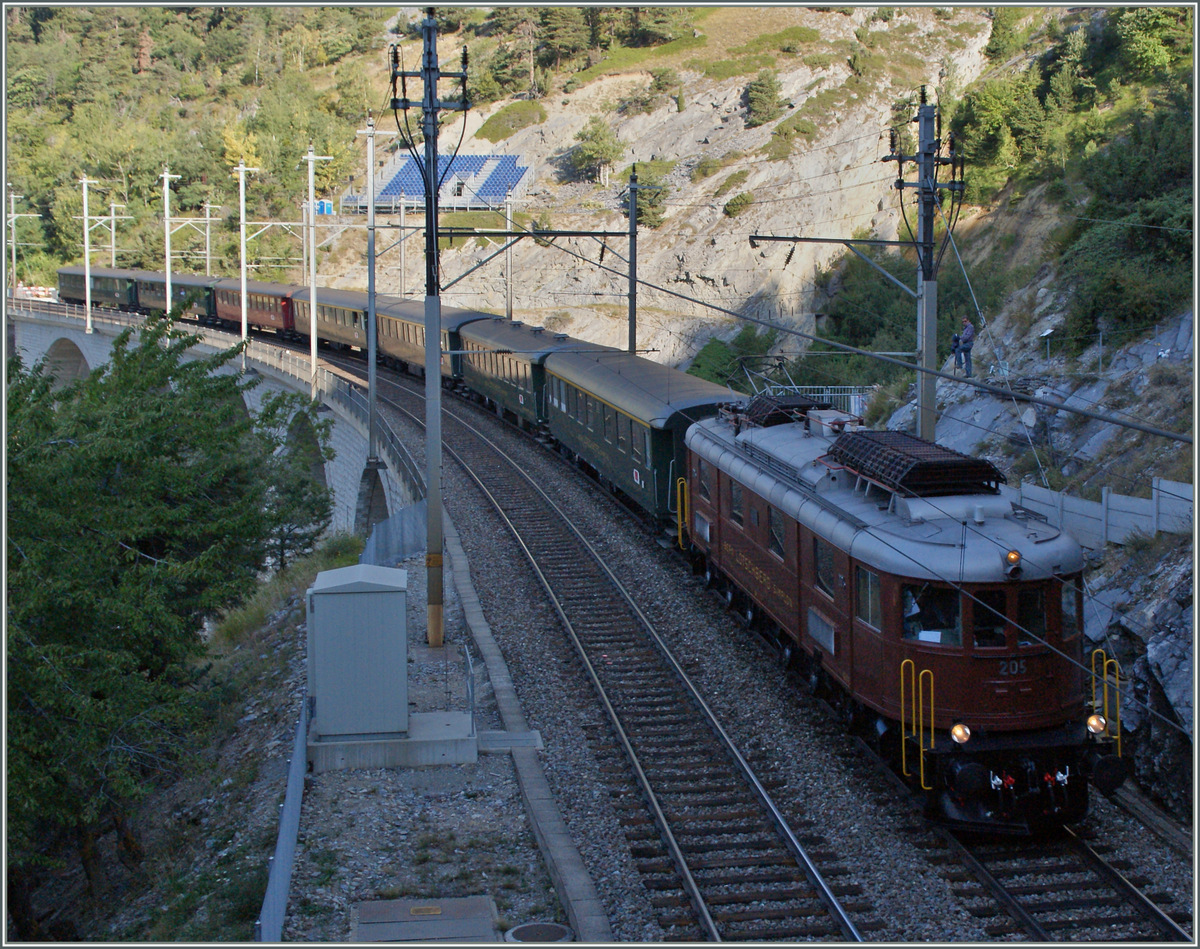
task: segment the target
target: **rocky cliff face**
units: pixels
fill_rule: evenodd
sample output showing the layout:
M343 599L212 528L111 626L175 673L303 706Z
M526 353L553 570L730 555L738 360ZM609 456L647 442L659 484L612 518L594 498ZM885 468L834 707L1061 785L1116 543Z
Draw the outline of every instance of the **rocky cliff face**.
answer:
M627 231L623 185L604 186L571 178L563 160L591 115L608 118L627 150L616 170L650 159L677 163L665 182L670 189L663 226L639 231L638 278L701 302L692 302L642 285L638 290L639 345L662 363L685 366L709 337L733 335L737 320L704 304L813 332L813 280L817 271L844 253L840 244L786 244L749 245L750 233L844 238L864 233L893 238L901 224L894 164L884 164L893 103L927 85L930 94L951 75L959 90L982 71L990 24L980 11L959 9L952 21L937 20L932 9L899 7L890 21L871 21L871 8L855 8L852 15L799 8L770 10L771 29L810 25L837 51L829 65L813 69L799 55L778 57L781 97L790 106L777 121L747 129L744 91L753 74L717 81L676 65L683 87L683 110L669 95L650 113L625 116L614 109L623 98L649 88L652 76L644 71L604 76L568 94L556 92L540 100L549 117L494 146L473 135L502 102L467 114L463 151L512 153L532 168L533 182L519 211L550 216L552 228ZM579 257L524 240L514 248L514 317L601 343L623 347L627 339L626 240L609 239L602 270L599 266L600 244L592 238L561 238L556 242ZM818 92L843 86L852 75L847 56L860 26L885 36L888 50L903 50L906 70L885 70L870 80L874 87L818 121L818 135L810 145L799 139L788 159L769 162L761 152L776 126ZM506 299L502 256L444 293L444 303L504 312ZM462 247L445 252L442 269L447 280L483 259L490 250ZM744 155L713 175L693 184L689 173L701 159L719 159L733 151ZM396 252L380 260L376 286L394 292L401 284ZM336 286L365 287L363 267L338 256ZM420 293L423 269L418 251L409 251L403 286ZM723 214L724 202L743 190L754 194L754 204L734 219ZM715 197L717 187L739 170L748 174L730 194ZM442 149L452 149L462 130L456 121L441 132ZM719 32L722 23L714 13L700 29ZM742 18L765 12L736 8Z

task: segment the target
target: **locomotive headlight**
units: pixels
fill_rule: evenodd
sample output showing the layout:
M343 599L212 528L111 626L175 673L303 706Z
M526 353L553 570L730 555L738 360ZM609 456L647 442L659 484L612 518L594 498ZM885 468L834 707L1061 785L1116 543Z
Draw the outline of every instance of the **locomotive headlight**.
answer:
M950 734L953 740L960 745L965 743L971 738L971 730L965 723L957 723L950 729Z
M1015 580L1020 578L1022 571L1021 561L1022 559L1020 552L1016 549L1012 549L1007 552L1004 559L1005 569L1005 573L1008 578Z
M1015 566L1019 564L1021 560L1021 553L1014 549L1007 552L1006 557L1006 564L1010 566Z
M1087 720L1087 728L1090 733L1094 735L1101 735L1107 730L1108 724L1104 716L1099 714L1092 714Z

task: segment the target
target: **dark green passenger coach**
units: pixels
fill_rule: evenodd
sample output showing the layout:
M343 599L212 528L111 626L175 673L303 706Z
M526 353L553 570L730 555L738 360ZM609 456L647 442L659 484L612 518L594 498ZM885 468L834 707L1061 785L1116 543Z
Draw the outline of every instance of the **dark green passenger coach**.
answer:
M90 267L91 304L132 310L137 307L137 297L133 271L95 267ZM60 302L86 304L85 270L84 266L69 266L58 269Z
M459 335L463 349L462 371L464 384L487 399L492 404L516 418L524 427L533 429L547 422L545 360L551 353L566 349L608 351L605 347L570 338L563 334L546 333L543 329L498 317L490 320L481 320L462 325Z
M545 361L547 415L551 434L562 444L594 466L598 474L636 502L657 521L670 522L676 510L675 482L686 474L684 436L691 423L716 414L720 405L738 399L739 393L630 353L599 346L596 351L569 349L549 355Z

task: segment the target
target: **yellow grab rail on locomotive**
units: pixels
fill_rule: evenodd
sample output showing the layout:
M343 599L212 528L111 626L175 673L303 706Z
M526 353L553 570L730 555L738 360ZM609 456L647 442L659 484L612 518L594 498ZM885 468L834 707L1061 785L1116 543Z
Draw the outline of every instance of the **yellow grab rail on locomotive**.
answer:
M686 478L681 476L676 480L677 504L677 531L678 545L681 550L685 549L684 536L687 520L687 505L688 499Z
M932 670L926 669L917 674L913 659L904 659L900 668L900 710L902 773L907 777L911 777L907 764L907 742L909 737L917 738L919 752L919 773L921 788L928 791L934 788L927 784L925 777L925 752L934 748L934 683ZM911 719L906 720L907 709L905 698L906 670L908 680L911 684ZM926 715L925 702L926 690L929 698L928 715Z
M1121 756L1120 685L1120 668L1117 659L1108 659L1103 648L1096 648L1091 654L1092 704L1093 712L1098 711L1103 715L1106 725L1104 734L1115 740L1118 758ZM1097 692L1098 680L1103 683L1101 701L1097 701ZM1111 673L1112 710L1110 714L1110 674ZM1099 658L1101 673L1097 676L1097 658Z

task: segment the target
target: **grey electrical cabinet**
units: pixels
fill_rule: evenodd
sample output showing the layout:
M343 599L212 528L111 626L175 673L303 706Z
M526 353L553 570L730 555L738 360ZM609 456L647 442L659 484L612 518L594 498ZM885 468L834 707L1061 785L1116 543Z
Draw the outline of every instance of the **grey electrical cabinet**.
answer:
M408 731L406 598L407 578L406 570L362 564L321 572L307 592L307 674L311 716L309 741L393 738Z

